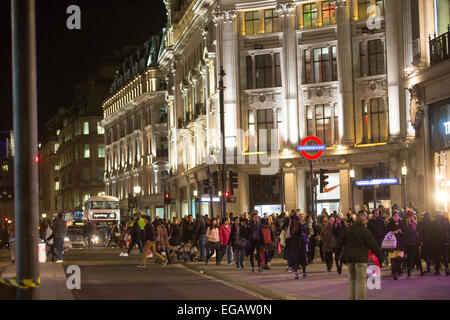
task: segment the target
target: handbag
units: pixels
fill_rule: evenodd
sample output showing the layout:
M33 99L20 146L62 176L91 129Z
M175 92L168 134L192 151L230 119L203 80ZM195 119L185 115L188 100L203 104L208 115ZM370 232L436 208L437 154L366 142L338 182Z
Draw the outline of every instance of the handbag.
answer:
M385 249L395 249L397 246L397 240L395 236L390 231L385 237L382 243L382 248Z
M244 248L249 247L249 241L244 239L239 239L237 243L237 244L239 247L243 247Z

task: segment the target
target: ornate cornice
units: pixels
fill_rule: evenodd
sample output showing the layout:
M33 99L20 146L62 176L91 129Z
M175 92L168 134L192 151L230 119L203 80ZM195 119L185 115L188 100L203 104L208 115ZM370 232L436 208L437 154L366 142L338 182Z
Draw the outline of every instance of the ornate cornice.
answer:
M213 14L213 21L216 26L218 23L218 22L222 21L225 23L229 22L233 23L237 16L237 14L234 10L222 11L221 11L219 7Z
M336 10L338 8L345 7L347 7L345 6L350 7L351 1L349 0L331 0L330 3L335 5Z

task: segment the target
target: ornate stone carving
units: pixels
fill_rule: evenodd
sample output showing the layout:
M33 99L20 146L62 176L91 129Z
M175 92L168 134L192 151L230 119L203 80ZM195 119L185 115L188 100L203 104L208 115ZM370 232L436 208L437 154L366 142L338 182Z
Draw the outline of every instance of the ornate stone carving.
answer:
M278 4L276 8L276 10L279 14L284 15L288 15L295 14L295 10L296 8L294 4L289 2L289 3Z
M237 16L237 14L234 10L222 11L220 10L220 6L215 13L214 11L213 17L213 21L215 25L217 25L219 21L223 21L225 23L229 22L233 22Z
M408 88L411 96L410 105L410 116L412 125L417 131L420 127L422 122L423 116L423 107L425 103L425 91L423 85L417 84Z

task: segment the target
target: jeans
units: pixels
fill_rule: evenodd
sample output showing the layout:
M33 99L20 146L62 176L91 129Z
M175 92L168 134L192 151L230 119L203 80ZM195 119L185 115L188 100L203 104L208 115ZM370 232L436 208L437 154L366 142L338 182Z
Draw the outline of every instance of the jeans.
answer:
M129 255L132 249L133 249L135 244L137 244L139 249L141 253L143 252L143 248L142 241L140 237L134 238L134 236L131 240L130 245L128 249L128 253Z
M199 259L200 261L204 261L206 258L207 253L206 250L206 234L199 236L199 247L200 255Z
M56 248L54 243L48 246L50 246L48 253L47 251L47 257L51 252L52 256L52 262L55 261L55 257L57 257Z
M366 300L366 291L367 263L347 263L348 270L349 274L349 300L355 300L356 296L356 282L358 286L357 300Z
M232 247L230 246L221 246L221 252L219 261L220 263L227 252L227 259L228 264L231 264L232 262Z
M156 258L162 262L163 262L167 259L160 255L156 249L154 241L147 240L144 247L142 254L141 263L142 265L146 265L147 255L148 250L151 250L153 254Z
M54 240L54 244L56 248L57 252L57 258L58 260L62 260L62 255L64 240L64 238L55 238Z
M220 261L221 251L221 247L220 242L208 242L208 246L210 250L209 254L207 256L206 260L208 260L211 258L215 250L216 256L216 263L219 263Z
M250 260L252 268L253 270L254 268L254 263L255 249L256 251L256 258L258 266L259 269L261 266L261 244L259 240L254 240L250 249Z
M414 270L414 266L418 263L420 264L419 268L421 273L423 271L422 266L421 259L419 255L419 246L417 245L408 245L406 250L407 258L407 271L409 276L413 268Z
M243 269L243 264L246 254L246 252L245 247L235 246L233 248L234 252L235 262L236 262L236 266L239 267L240 264Z

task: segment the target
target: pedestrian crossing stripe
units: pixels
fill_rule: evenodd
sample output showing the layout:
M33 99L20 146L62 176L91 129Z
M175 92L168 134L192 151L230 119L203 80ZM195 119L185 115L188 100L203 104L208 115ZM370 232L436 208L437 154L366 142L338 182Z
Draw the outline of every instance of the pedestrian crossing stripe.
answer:
M0 278L0 283L10 286L16 287L21 289L38 288L40 287L40 279L39 277L36 281L33 279L24 279L23 278L22 283L18 283L16 279L13 278L7 279Z

